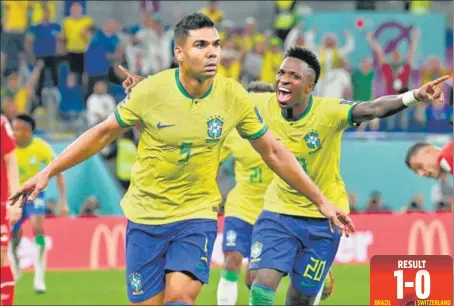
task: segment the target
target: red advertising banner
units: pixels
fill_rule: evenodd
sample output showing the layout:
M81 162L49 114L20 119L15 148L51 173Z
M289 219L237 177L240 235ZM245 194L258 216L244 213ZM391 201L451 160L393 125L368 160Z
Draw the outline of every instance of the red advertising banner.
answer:
M452 213L413 213L411 214L358 214L352 216L356 226L357 230L350 238L342 238L335 264L368 263L373 255L451 255L452 243ZM100 218L47 219L45 225L48 252L47 259L48 269L100 269L123 268L125 261L125 252L126 220L121 217L98 217ZM34 246L31 226L28 221L24 226L24 237L20 246L19 253L22 268L28 268L32 266L36 250ZM221 265L223 261L221 246L222 242L223 217L219 221L219 232L212 258L212 265Z

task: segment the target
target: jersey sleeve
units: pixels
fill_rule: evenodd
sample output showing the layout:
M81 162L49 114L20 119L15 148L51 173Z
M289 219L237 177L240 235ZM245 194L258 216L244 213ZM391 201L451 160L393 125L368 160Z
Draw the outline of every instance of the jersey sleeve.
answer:
M259 138L265 134L268 129L261 114L259 110L255 105L251 96L239 83L235 91L239 93L239 97L237 105L237 111L241 114L240 119L236 127L238 132L241 137L250 140L255 140Z
M135 87L131 91L128 95L123 101L118 104L114 112L119 125L126 128L131 127L137 124L142 118L143 114L144 106L149 100L150 91L149 84L149 77L141 82Z
M1 118L1 129L0 134L1 138L1 145L0 147L2 156L5 156L16 148L16 145L11 127L9 123L6 118Z
M330 120L336 128L340 130L356 126L352 120L352 112L355 106L360 103L343 99L329 99L331 103L325 103L328 108L327 112L330 114Z

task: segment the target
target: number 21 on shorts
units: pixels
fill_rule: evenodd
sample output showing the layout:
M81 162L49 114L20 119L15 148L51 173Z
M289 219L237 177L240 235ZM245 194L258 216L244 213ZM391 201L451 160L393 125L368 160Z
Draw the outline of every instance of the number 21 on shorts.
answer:
M379 255L372 257L370 264L370 305L452 305L453 299L453 262L451 257L447 255L429 255L425 256L397 255Z

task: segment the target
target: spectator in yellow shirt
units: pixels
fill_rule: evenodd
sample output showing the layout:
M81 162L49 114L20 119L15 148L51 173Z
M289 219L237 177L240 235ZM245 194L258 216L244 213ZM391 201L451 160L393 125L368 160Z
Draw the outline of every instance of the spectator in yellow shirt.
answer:
M218 69L218 73L227 77L232 78L239 81L241 72L241 65L238 59L238 52L236 48L236 44L233 39L229 39L225 41L224 40L219 68Z
M44 20L44 11L48 12L50 16L49 21L50 22L57 22L57 17L58 5L56 1L47 0L43 0L41 1L34 1L31 3L32 7L31 23L32 25L36 25L42 23Z
M73 2L70 9L70 16L66 17L63 22L63 33L66 43L65 47L70 68L70 72L79 76L79 84L82 84L82 78L85 64L84 55L88 45L89 35L89 30L93 25L93 21L91 17L82 15L82 5L78 2Z
M35 91L34 89L40 75L41 71L44 66L44 62L40 59L36 64L29 79L24 87L20 87L19 77L17 73L13 73L8 77L7 82L7 86L2 91L2 109L8 118L13 118L21 113L29 113L30 108L28 104L29 98L34 95Z
M246 25L243 32L241 36L238 37L238 43L244 50L246 52L250 51L255 44L264 40L265 36L261 33L257 32L256 20L252 17L248 17L245 21L246 21Z
M24 49L25 32L26 32L28 25L28 19L27 19L29 7L29 1L19 1L16 0L12 1L2 1L2 22L3 24L1 42L1 77L3 75L5 68L11 72L16 72L18 69L20 60L22 56Z
M269 44L270 48L265 53L263 61L263 66L261 74L261 81L273 84L275 82L276 74L284 58L282 51L282 41L278 37L274 36L275 37L271 37Z
M210 3L209 7L205 8L200 11L200 13L204 14L210 18L215 24L218 24L223 21L224 17L223 13L219 8L219 1L217 0L211 0Z

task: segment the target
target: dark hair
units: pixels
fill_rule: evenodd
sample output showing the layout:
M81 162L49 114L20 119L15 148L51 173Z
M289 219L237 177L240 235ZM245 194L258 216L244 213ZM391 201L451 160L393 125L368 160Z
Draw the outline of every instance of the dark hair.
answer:
M177 23L174 30L174 34L175 40L180 39L185 39L188 35L190 30L195 30L205 28L214 28L214 22L207 16L203 14L199 13L193 13L193 14L186 16Z
M247 91L250 92L263 93L270 92L275 92L275 91L272 85L265 82L258 81L254 81L248 84Z
M14 118L16 119L14 120L18 120L23 121L30 125L32 131L35 131L36 123L34 119L30 116L26 114L20 114Z
M320 74L321 69L320 64L316 55L316 54L308 49L299 47L292 47L286 52L285 57L285 58L290 57L296 58L304 62L312 69L315 74L315 77L314 84L317 84Z
M431 145L425 142L418 142L414 144L408 149L407 154L405 160L406 165L410 168L411 168L410 163L410 159L421 149L425 147L429 146Z

